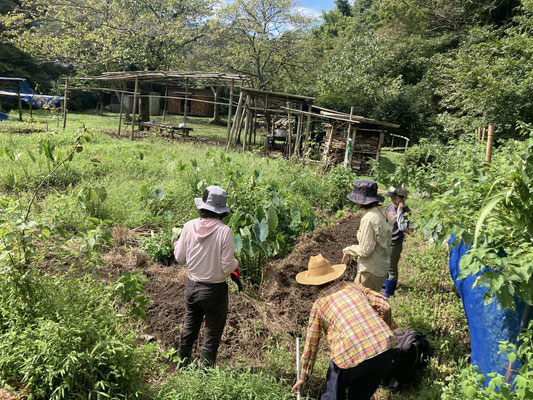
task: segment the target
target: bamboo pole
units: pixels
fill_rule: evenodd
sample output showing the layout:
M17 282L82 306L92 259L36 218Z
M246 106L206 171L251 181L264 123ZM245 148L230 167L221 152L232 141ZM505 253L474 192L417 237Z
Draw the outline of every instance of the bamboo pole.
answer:
M137 78L136 77L135 82L134 96L132 108L131 130L131 132L130 139L133 140L134 136L135 119L137 104L137 100L139 83L139 79Z
M227 128L227 143L229 143L231 134L232 122L231 124L233 102L234 90L234 79L231 80L231 81L229 101L228 103L228 107Z
M482 132L482 141L485 141L486 127L483 127Z
M120 103L119 121L118 131L118 135L120 138L122 123L123 107L124 97L124 93L121 94Z
M30 100L28 104L29 104L29 108L30 118L34 117L33 116L33 108L31 98L30 99Z
M324 151L323 158L324 168L327 168L327 163L328 159L329 151L331 144L333 136L334 129L332 125L329 125L328 130L329 128L328 137Z
M494 135L494 131L495 129L494 124L490 123L488 127L487 147L486 150L486 160L484 160L488 163L491 163L492 153Z
M67 118L67 107L68 97L68 93L69 87L68 89L69 80L67 76L65 79L64 97L63 104L63 130L67 129L66 128Z

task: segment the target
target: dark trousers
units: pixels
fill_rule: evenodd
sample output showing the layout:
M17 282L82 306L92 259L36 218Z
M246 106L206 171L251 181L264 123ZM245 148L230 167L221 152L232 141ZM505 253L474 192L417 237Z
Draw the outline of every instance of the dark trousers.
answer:
M188 279L185 289L185 317L181 337L180 347L187 349L191 349L198 336L203 321L205 317L204 339L202 349L202 353L214 354L216 356L226 322L228 309L228 286L226 282L218 283L210 283L194 282Z
M393 350L388 350L351 368L345 369L341 369L331 360L327 373L325 388L320 400L369 400L376 390L382 380L388 372L392 362L393 354Z

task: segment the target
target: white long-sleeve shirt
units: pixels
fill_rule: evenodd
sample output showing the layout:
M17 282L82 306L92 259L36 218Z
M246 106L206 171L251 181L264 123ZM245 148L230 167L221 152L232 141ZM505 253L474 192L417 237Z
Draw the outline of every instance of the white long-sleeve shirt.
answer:
M196 282L202 282L219 283L224 282L229 275L238 267L238 262L234 256L233 234L230 228L218 219L200 218L186 222L178 241L174 245L174 254L177 262L183 264L187 263L189 279Z

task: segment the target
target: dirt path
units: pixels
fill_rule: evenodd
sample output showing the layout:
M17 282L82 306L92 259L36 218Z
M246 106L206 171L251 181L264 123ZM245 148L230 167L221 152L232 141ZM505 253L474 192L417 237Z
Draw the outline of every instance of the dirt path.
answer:
M310 256L320 253L334 265L341 262L343 248L354 243L360 219L359 215L349 214L331 225L316 231L311 235L305 235L300 238L292 251L286 258L274 261L267 265L265 272L265 280L261 293L251 295L247 293L236 293L234 284L230 282L231 290L228 320L220 349L219 359L235 365L244 357L250 366L259 365L264 361L265 345L274 344L276 340L292 344L290 337L301 333L302 329L317 293L315 288L298 285L295 280L295 275L306 268ZM125 271L141 270L149 279L145 285L146 293L150 300L145 325L145 333L158 339L166 347L177 347L183 318L184 306L183 302L184 288L187 277L185 268L174 264L169 267L150 260L147 255L135 249L126 252L122 246L104 256L110 275L117 275ZM127 243L127 238L122 237L116 242Z

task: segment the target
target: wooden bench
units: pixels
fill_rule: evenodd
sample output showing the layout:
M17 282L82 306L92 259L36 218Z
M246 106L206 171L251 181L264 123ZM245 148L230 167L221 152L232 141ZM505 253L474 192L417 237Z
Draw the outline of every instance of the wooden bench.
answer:
M152 122L141 122L140 125L149 129L154 128L158 129L161 134L163 131L167 131L170 133L170 137L173 138L175 132L180 133L188 137L193 128L187 127L181 127L167 124Z

